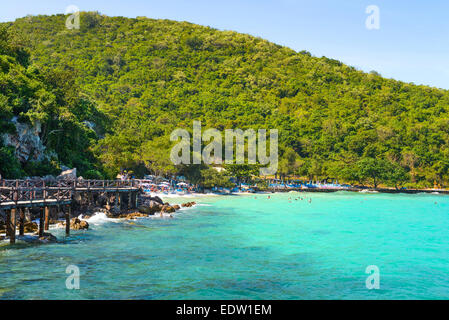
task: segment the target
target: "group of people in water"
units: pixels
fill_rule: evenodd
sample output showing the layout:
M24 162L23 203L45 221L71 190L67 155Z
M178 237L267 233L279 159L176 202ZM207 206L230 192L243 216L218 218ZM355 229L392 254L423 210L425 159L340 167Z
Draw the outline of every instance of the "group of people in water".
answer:
M309 202L307 203L312 203L312 198L310 198L307 200L306 198L300 197L298 198L293 199L296 201L301 200L301 201L306 200ZM290 204L292 202L292 198L290 197L288 199ZM267 199L271 199L271 196L269 195L268 194ZM254 198L255 199L257 199L256 195Z

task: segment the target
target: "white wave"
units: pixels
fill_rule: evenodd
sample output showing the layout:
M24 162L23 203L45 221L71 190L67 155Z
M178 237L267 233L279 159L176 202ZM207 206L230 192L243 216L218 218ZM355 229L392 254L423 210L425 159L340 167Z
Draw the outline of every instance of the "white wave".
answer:
M87 221L89 224L98 225L108 222L119 222L120 220L121 219L114 218L110 218L103 212L96 212L94 215L88 218L84 219L83 219L81 214L80 219Z

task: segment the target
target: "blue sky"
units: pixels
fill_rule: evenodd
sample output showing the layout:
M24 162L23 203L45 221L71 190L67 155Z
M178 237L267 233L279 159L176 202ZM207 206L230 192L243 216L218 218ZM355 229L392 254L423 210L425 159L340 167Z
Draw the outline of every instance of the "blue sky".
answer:
M232 30L261 37L299 51L306 50L319 57L324 56L337 59L364 71L376 70L385 77L443 88L449 89L449 1L445 0L420 1L416 0L371 0L367 1L343 0L228 0L224 1L208 0L135 0L119 1L113 0L63 1L59 0L37 1L33 0L15 1L2 0L0 12L0 21L10 21L28 14L47 14L64 13L67 6L76 5L82 12L95 10L107 15L132 17L145 16L152 18L164 18L206 25L222 30ZM369 30L364 26L368 15L365 11L368 5L377 5L380 10L380 30Z

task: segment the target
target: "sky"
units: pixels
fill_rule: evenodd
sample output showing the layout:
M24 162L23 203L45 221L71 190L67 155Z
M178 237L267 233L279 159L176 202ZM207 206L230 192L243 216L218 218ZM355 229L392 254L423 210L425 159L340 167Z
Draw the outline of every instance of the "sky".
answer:
M186 21L216 28L220 30L231 30L260 37L281 45L287 46L297 51L306 50L318 57L324 56L338 60L367 72L374 70L380 73L384 77L442 88L449 89L449 1L445 0L357 0L193 0L82 0L76 1L46 0L38 1L34 0L12 1L0 0L0 22L11 21L27 15L65 13L67 6L75 5L82 11L98 11L105 15L130 17L145 16L150 18ZM366 12L367 7L375 5L378 9L378 20L373 11ZM371 28L377 22L379 28ZM368 19L370 28L366 28Z

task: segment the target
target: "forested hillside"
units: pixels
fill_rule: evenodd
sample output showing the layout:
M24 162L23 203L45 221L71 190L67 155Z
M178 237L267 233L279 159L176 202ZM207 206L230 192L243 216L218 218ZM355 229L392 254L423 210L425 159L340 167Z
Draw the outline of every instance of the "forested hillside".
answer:
M39 126L39 142L45 146L44 153L35 159L41 150L33 150L37 145L22 146L18 149L29 148L30 156L28 161L19 162L15 150L17 146L5 145L4 139L0 139L0 174L5 178L17 178L26 175L34 175L55 174L59 173L62 164L80 169L83 173L94 177L102 175L95 169L100 165L91 149L98 139L97 132L87 125L91 121L98 123L97 131L101 132L103 123L105 119L92 103L80 93L72 75L61 69L57 70L45 69L29 62L29 51L24 47L21 35L8 30L4 26L0 26L0 134L5 135L9 134L16 135L16 122L27 125L24 134L30 135L29 131L35 126Z
M29 61L21 62L19 58L7 58L27 77L49 78L41 90L36 87L26 93L34 97L23 107L15 105L16 95L3 78L8 76L16 82L18 78L2 71L1 86L2 118L24 113L30 122L42 112L47 115L44 119L51 126L55 117L59 119L58 126L72 125L80 133L73 144L71 130L54 135L55 141L48 137L48 144L58 155L56 162L67 165L82 166L84 171L98 169L110 177L123 167L143 173L143 168L166 174L175 173L178 169L171 164L168 158L171 145L168 138L175 127L191 128L193 119L201 120L205 128L267 128L280 129L280 174L295 174L310 178L336 177L348 182L377 183L396 185L432 186L434 181L449 185L449 117L449 91L382 78L377 72L365 73L326 57L316 58L306 51L298 52L252 36L180 22L142 18L109 17L91 12L81 14L81 29L66 30L64 15L26 17L4 25L22 38L29 51ZM98 121L105 117L106 134L98 139L93 131L82 124L84 120ZM36 95L44 94L46 89L53 98L53 105L44 111L40 111L45 106L37 102ZM94 152L99 162L95 161L89 152ZM34 75L33 70L39 70L39 75Z

